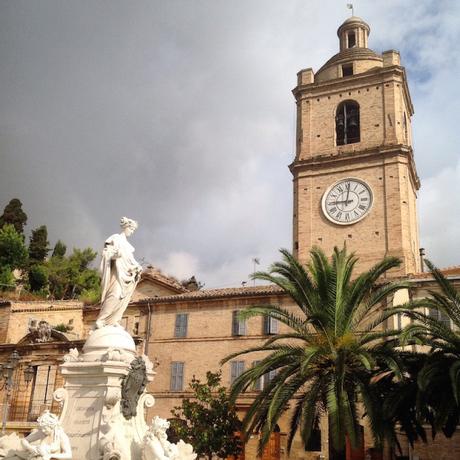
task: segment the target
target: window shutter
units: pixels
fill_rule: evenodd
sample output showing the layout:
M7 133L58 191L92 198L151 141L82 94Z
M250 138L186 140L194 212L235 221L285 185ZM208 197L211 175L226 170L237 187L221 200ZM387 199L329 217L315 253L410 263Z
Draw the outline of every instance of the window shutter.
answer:
M184 363L182 362L172 362L171 365L171 380L170 387L171 391L181 391L183 388L184 365Z
M175 391L176 385L176 363L172 362L174 363L171 363L171 372L170 387L171 391Z
M278 320L269 316L265 316L264 319L264 331L263 331L265 335L276 334L278 333Z
M239 320L239 325L240 335L246 335L246 321L242 319Z
M232 314L232 335L236 336L245 335L246 333L246 321L244 320L239 319L239 311L233 311Z
M182 390L183 388L184 367L184 363L181 362L176 364L178 364L178 379L177 377L178 383L178 390Z
M254 391L260 391L262 388L262 383L263 377L259 377L255 382L253 388ZM252 362L252 367L255 367L262 361L258 360L257 360Z
M231 364L231 383L232 383L236 380L237 376L237 363L236 361L232 361Z
M175 337L186 337L187 335L188 318L188 314L184 314L182 313L176 315L175 324Z
M268 316L264 316L263 319L263 334L268 335L270 330L270 317Z
M439 321L444 324L444 325L450 329L451 327L451 322L449 316L443 311L439 310Z
M244 371L244 361L232 361L231 364L231 385Z
M263 385L265 389L277 374L278 370L274 369L276 370L271 370L267 373L264 376Z
M188 320L188 314L183 314L182 317L183 315L182 323L183 337L185 337L187 336Z
M232 335L239 335L239 328L238 319L237 314L238 316L238 311L233 311L232 314Z

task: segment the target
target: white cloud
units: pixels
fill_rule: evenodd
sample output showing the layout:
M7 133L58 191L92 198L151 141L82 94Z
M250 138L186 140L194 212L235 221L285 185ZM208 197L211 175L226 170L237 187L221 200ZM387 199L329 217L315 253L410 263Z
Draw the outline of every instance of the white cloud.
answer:
M460 207L458 202L460 194L460 161L454 167L445 169L425 181L419 197L421 229L421 244L426 250L426 257L440 267L460 264Z
M175 277L180 280L184 280L189 278L197 272L199 266L199 262L197 258L193 255L189 253L183 252L173 252L168 254L164 260L160 260L158 268L160 268L164 272Z

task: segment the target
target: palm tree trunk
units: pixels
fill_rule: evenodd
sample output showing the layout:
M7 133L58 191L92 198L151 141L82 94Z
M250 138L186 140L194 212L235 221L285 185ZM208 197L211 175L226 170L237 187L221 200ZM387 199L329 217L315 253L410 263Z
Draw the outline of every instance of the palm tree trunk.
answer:
M346 460L346 451L344 450L339 451L334 448L332 444L332 440L330 438L329 443L329 460Z
M343 450L338 450L334 447L333 440L331 434L331 422L328 416L328 436L329 456L329 460L346 460L346 453L345 444L344 442L344 446Z

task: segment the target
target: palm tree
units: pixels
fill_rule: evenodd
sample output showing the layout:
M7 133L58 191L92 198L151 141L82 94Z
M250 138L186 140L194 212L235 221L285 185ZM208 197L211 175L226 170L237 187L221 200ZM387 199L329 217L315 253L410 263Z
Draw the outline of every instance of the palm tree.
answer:
M259 447L261 451L282 414L290 408L289 450L298 429L305 446L318 423L320 416L327 413L330 439L334 458L343 458L346 436L355 447L359 438L360 401L368 418L377 446L382 446L384 429L380 414L375 411L374 394L370 389L372 376L377 372L390 371L401 378L401 363L394 348L399 331L385 328L385 321L400 309L384 309L383 305L387 297L408 284L401 282L376 284L388 270L399 266L400 260L394 257L387 257L367 271L353 278L353 270L358 259L344 249L335 248L330 261L319 247L312 250L310 263L305 267L287 250L281 250L282 261L273 264L268 272L256 272L254 278L271 282L280 287L295 303L294 309L270 305L250 307L242 313L242 318L261 316L274 318L288 327L288 331L271 337L262 345L226 357L223 363L243 354L263 351L268 353L260 362L237 378L232 387L231 394L234 399L266 375L274 376L255 399L242 422L246 433L260 431L261 435Z
M418 398L424 400L425 405L429 403L433 416L432 425L435 432L442 430L446 436L452 436L460 420L460 294L449 280L430 261L424 260L438 285L440 291L428 290L429 297L422 299L404 313L414 321L402 331L401 338L402 344L418 344L430 347L425 363L418 374L417 380L419 392ZM428 308L428 314L417 308L421 306ZM420 408L421 403L417 403Z

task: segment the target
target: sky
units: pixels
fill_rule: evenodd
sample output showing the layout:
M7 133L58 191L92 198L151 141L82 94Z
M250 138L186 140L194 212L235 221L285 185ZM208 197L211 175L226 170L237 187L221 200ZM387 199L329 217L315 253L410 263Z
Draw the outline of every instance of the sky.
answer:
M296 85L296 72L309 66L316 70L338 51L337 28L350 14L345 1L333 0L75 0L0 0L0 209L12 198L19 198L28 217L27 231L46 223L51 245L61 238L69 248L89 246L100 251L106 237L116 232L121 215L138 220L139 228L132 238L136 258L182 280L194 275L209 288L241 285L253 270L252 258L259 258L262 270L278 258L278 248L291 248L292 180L288 167L294 157L295 104L291 91ZM418 197L421 243L430 259L439 266L460 265L460 162L458 116L460 101L460 2L453 0L361 0L354 3L356 13L372 27L368 46L377 52L398 48L407 70L415 114L412 120L416 163L422 186Z

